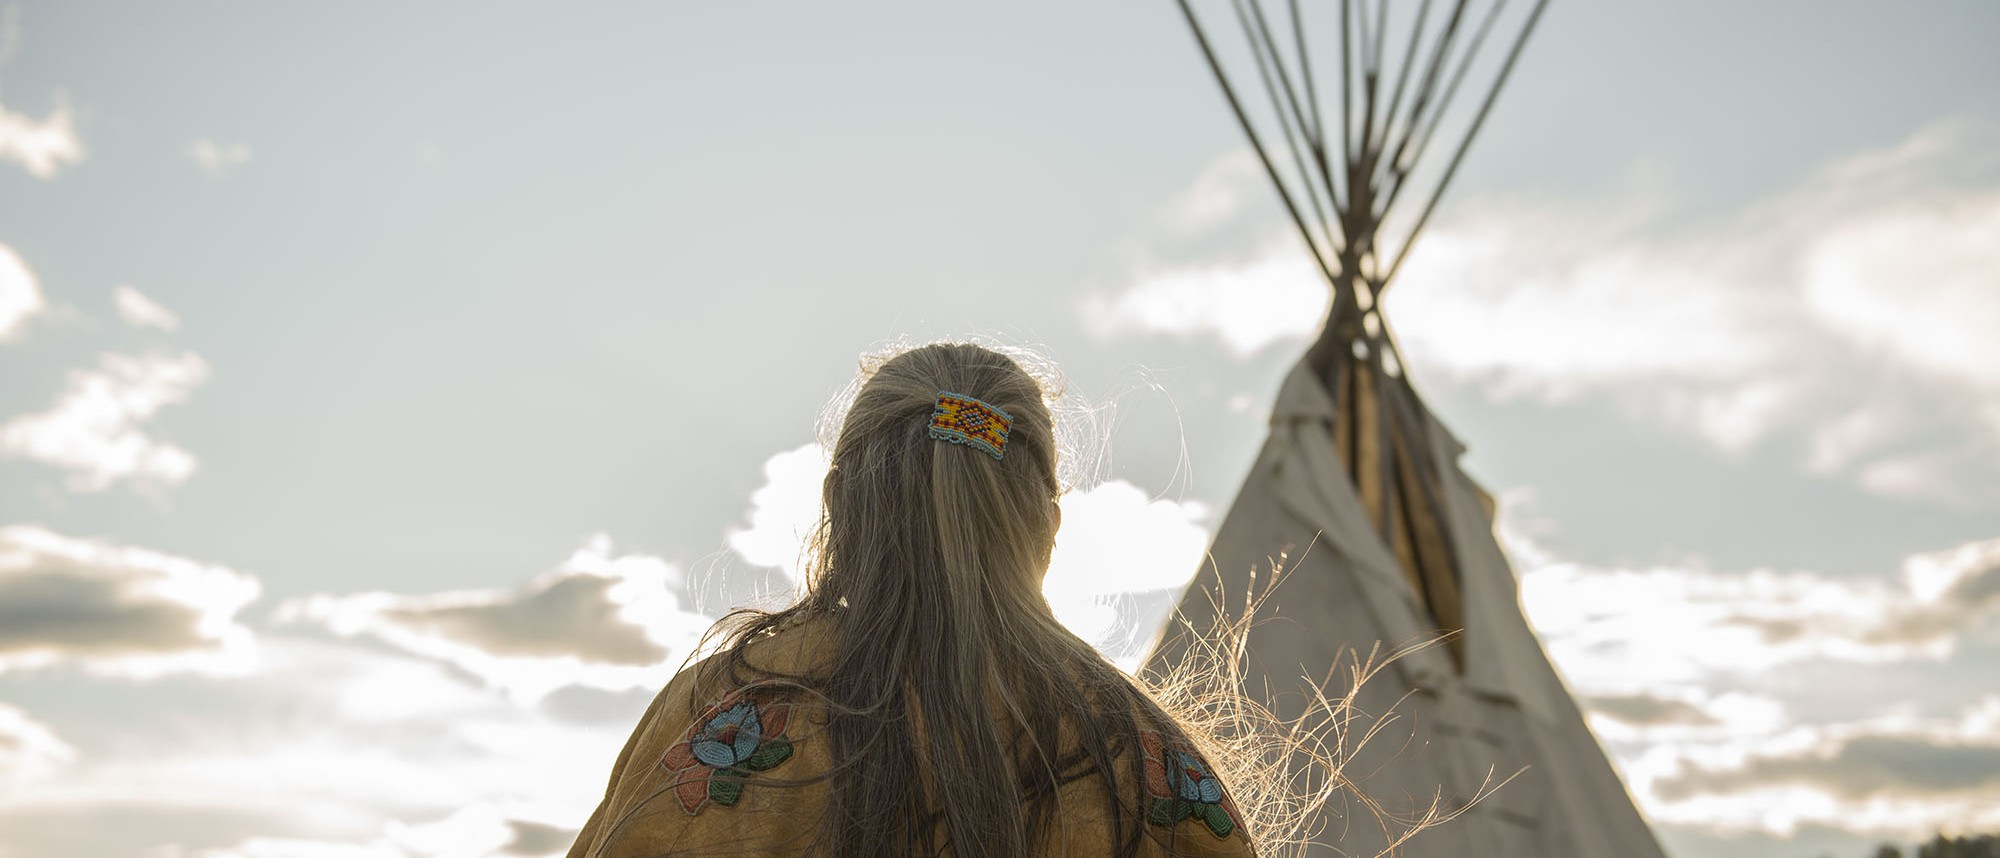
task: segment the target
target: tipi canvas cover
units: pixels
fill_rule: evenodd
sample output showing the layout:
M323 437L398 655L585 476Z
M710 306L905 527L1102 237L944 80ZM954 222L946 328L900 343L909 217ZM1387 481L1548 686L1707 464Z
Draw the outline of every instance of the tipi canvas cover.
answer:
M1511 777L1455 819L1416 834L1398 852L1411 858L1493 856L1658 858L1662 852L1521 614L1514 575L1493 535L1487 495L1456 465L1462 446L1424 411L1421 455L1432 459L1441 478L1442 523L1455 547L1463 624L1458 646L1432 645L1397 657L1359 690L1357 731L1379 716L1395 719L1346 765L1345 774L1385 809L1406 817L1420 814L1435 798L1444 812L1460 808L1484 787ZM1249 631L1246 689L1274 691L1268 702L1280 717L1299 717L1314 705L1304 677L1322 678L1343 659L1434 637L1439 626L1364 504L1340 457L1335 428L1344 422L1339 406L1308 364L1301 362L1284 381L1271 417L1270 435L1211 545L1212 562L1192 581L1178 609L1196 630L1214 627L1218 604L1240 605L1254 574L1268 576L1271 560L1283 555L1287 569ZM1331 847L1310 854L1373 855L1401 825L1383 826L1355 801L1327 808L1319 838ZM1170 633L1148 663L1158 670L1183 654L1184 640Z
M1458 466L1463 447L1440 425L1409 382L1380 300L1485 120L1548 0L1510 6L1503 0L1293 2L1268 15L1261 0L1228 0L1243 47L1232 55L1210 38L1191 0L1179 0L1197 44L1333 296L1321 336L1284 381L1271 416L1269 437L1213 541L1209 560L1179 601L1179 617L1147 660L1149 671L1169 671L1188 656L1190 635L1234 624L1227 616L1281 558L1284 569L1249 629L1243 689L1287 719L1307 714L1319 698L1308 680L1325 681L1346 659L1444 636L1443 642L1400 656L1359 689L1348 739L1375 723L1387 724L1343 768L1344 775L1389 813L1412 817L1436 805L1459 818L1417 833L1399 852L1406 856L1658 858L1662 852L1523 616L1515 577L1494 535L1493 502ZM1385 824L1351 798L1320 810L1317 854L1375 855L1406 826L1394 819ZM1419 159L1436 139L1458 140L1439 169ZM1252 65L1261 93L1233 81L1228 69ZM1415 198L1421 206L1410 221L1391 218L1395 202ZM1479 50L1489 41L1505 46L1494 60ZM1340 49L1316 54L1313 45L1331 41Z

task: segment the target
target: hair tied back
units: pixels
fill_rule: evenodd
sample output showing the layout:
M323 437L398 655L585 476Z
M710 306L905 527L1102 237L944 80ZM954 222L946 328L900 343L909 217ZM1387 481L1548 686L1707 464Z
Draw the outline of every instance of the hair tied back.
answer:
M999 460L1004 458L1005 448L1013 419L1005 410L968 395L940 390L937 395L927 433L930 438L976 448Z

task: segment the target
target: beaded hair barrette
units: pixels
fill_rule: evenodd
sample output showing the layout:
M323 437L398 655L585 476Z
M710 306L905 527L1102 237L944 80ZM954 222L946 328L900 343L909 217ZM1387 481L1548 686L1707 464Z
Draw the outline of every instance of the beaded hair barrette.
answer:
M939 391L927 433L930 438L977 448L998 460L1003 459L1012 416L998 407L967 395L945 391Z

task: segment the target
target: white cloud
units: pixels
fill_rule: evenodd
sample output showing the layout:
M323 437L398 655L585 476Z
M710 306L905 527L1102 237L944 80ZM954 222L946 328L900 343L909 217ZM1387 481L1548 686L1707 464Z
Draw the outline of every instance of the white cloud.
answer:
M1606 384L1637 377L1697 381L1732 378L1771 360L1777 345L1758 326L1768 312L1715 265L1713 255L1611 240L1605 235L1578 236L1587 226L1569 221L1567 213L1536 217L1510 211L1428 235L1385 300L1413 364L1481 379L1503 394L1565 399ZM1566 254L1578 238L1588 243L1589 254L1548 265L1543 258Z
M751 494L746 527L730 530L725 537L729 548L752 565L778 568L794 581L800 580L805 558L802 552L806 542L822 516L822 484L830 463L827 453L818 443L810 443L771 456L764 465L765 483Z
M1199 502L1156 499L1126 480L1111 480L1087 489L1069 492L1060 499L1063 517L1048 575L1047 592L1091 596L1160 590L1178 590L1186 586L1202 562L1208 540L1208 508Z
M347 595L316 595L287 602L277 612L278 621L316 624L344 637L367 635L403 650L452 664L523 700L534 701L570 683L612 690L655 687L664 681L712 622L712 618L682 610L676 592L682 583L680 570L653 556L614 553L608 536L596 535L560 566L513 590L485 590L416 595L375 592Z
M1155 499L1128 481L1112 480L1084 490L1069 492L1061 500L1063 518L1043 591L1058 619L1079 636L1103 648L1124 619L1115 598L1123 594L1183 589L1202 564L1209 538L1206 507L1198 502ZM1165 616L1147 616L1128 619L1125 623L1143 630L1147 639Z
M1812 424L1800 414L1826 389L1867 392L1849 379L1841 389L1829 375L1842 369L1840 349L1821 332L1800 324L1784 273L1769 260L1786 257L1787 228L1765 225L1688 238L1662 239L1648 232L1648 216L1559 209L1514 210L1474 208L1427 236L1385 299L1413 372L1421 378L1474 386L1491 399L1530 398L1550 403L1590 398L1610 402L1637 419L1687 430L1727 451L1745 450L1788 422Z
M1561 562L1524 570L1521 576L1522 607L1567 675L1580 690L1621 686L1623 676L1679 684L1697 683L1716 672L1754 673L1808 659L1835 659L1879 662L1943 656L1949 653L1949 639L1941 636L1918 642L1872 642L1858 638L1843 624L1871 622L1878 603L1896 595L1892 587L1873 581L1843 582L1804 572L1788 573L1760 570L1737 574L1718 573L1698 567L1596 568Z
M177 355L104 353L98 369L71 371L67 385L50 411L19 416L0 425L0 453L41 462L69 471L72 491L98 492L123 479L168 487L184 482L197 468L196 458L186 450L147 435L142 426L166 406L183 402L208 377L209 365L197 354L186 352Z
M122 818L136 830L117 841L158 848L193 835L203 838L177 854L264 855L328 854L446 855L559 854L602 793L605 775L650 695L640 695L621 724L575 724L484 687L460 671L376 645L267 631L255 671L222 681L164 678L154 682L121 684L80 719L71 751L55 751L59 764L38 775L31 788L9 791L0 773L0 818ZM27 855L79 843L77 832L43 828L0 836L0 844ZM7 733L5 707L0 707L0 737ZM235 844L207 854L203 847Z
M178 672L240 673L254 664L254 641L249 630L237 621L238 613L261 593L256 579L228 569L144 549L61 535L36 526L17 525L0 528L0 673L74 662L95 673L143 678Z
M1924 130L1893 151L1868 153L1827 164L1794 190L1768 198L1719 223L1672 231L1660 227L1658 205L1641 200L1631 211L1477 203L1426 238L1387 300L1416 368L1482 384L1490 393L1559 399L1637 389L1646 398L1677 387L1703 397L1744 398L1746 390L1810 391L1841 405L1839 391L1873 394L1852 370L1875 368L1903 382L1929 374L1962 385L2000 385L2000 349L1984 334L2000 316L2000 246L1980 239L2000 228L2000 201L1992 177L1968 180L1955 174L1984 158L1962 130L1948 124ZM1748 420L1753 435L1800 416L1793 408L1770 408ZM1800 421L1815 424L1832 419L1821 410ZM1691 414L1690 427L1703 428L1701 414Z
M191 143L188 149L189 157L206 173L212 176L219 175L229 169L247 163L251 156L251 147L246 143L222 144L206 137Z
M45 119L36 120L25 114L13 112L0 103L0 161L12 161L40 180L53 179L62 166L80 163L85 157L85 151L76 133L73 114L68 104L59 99L57 105Z
M1134 332L1167 334L1184 338L1213 336L1237 356L1249 356L1277 343L1298 343L1316 332L1328 309L1329 291L1302 247L1294 240L1279 240L1246 261L1144 271L1136 276L1131 287L1111 296L1091 295L1084 299L1081 316L1087 330L1100 338Z
M1859 214L1816 239L1803 255L1805 305L1833 331L1898 363L1974 389L2000 393L2000 320L2000 201L2000 194L1931 200Z
M1593 567L1553 558L1526 538L1502 528L1511 552L1521 563L1521 599L1525 612L1572 683L1584 692L1632 693L1631 683L1693 685L1720 674L1747 675L1809 660L1872 664L1941 659L1954 653L1966 636L1977 633L2000 616L2000 539L1968 543L1949 550L1912 555L1904 562L1899 583L1757 569L1739 573L1716 572L1697 565L1620 568Z
M119 285L114 291L114 299L118 315L129 325L142 328L150 327L170 332L178 330L180 322L179 317L174 313L129 285Z
M1984 621L2000 613L2000 538L1964 544L1952 549L1918 554L1907 559L1901 569L1904 585L1911 598L1907 605L1890 605L1884 622L1884 635L1912 639L1936 628L1965 628Z
M9 339L21 329L27 320L44 309L46 305L41 292L39 281L16 251L5 244L0 244L0 342Z
M1182 192L1169 201L1162 215L1163 225L1174 232L1191 233L1213 228L1237 217L1247 204L1262 204L1271 196L1266 174L1255 152L1246 148L1215 160Z
M19 708L0 702L0 796L28 787L46 779L73 761L76 755L75 749L60 739L53 730L32 718Z

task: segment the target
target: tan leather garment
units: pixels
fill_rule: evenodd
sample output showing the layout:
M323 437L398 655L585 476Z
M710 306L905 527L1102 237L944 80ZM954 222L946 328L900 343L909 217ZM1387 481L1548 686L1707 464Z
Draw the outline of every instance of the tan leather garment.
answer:
M765 685L696 694L697 667L683 670L657 696L615 762L605 798L579 834L569 858L636 858L705 855L801 856L811 854L831 790L840 787L826 738L818 734L825 722L824 712L807 697ZM1148 797L1156 821L1147 824L1139 855L1149 858L1237 858L1256 854L1232 807L1211 809L1189 788L1193 801ZM1102 781L1094 775L1062 786L1055 834L1039 854L1051 856L1108 856L1118 854ZM829 649L823 624L807 623L752 644L747 653L753 666L793 672L810 658ZM1166 758L1166 765L1203 765L1150 742L1145 754ZM1163 767L1147 762L1148 782L1155 795L1171 791L1157 774ZM1145 820L1147 807L1127 810Z

